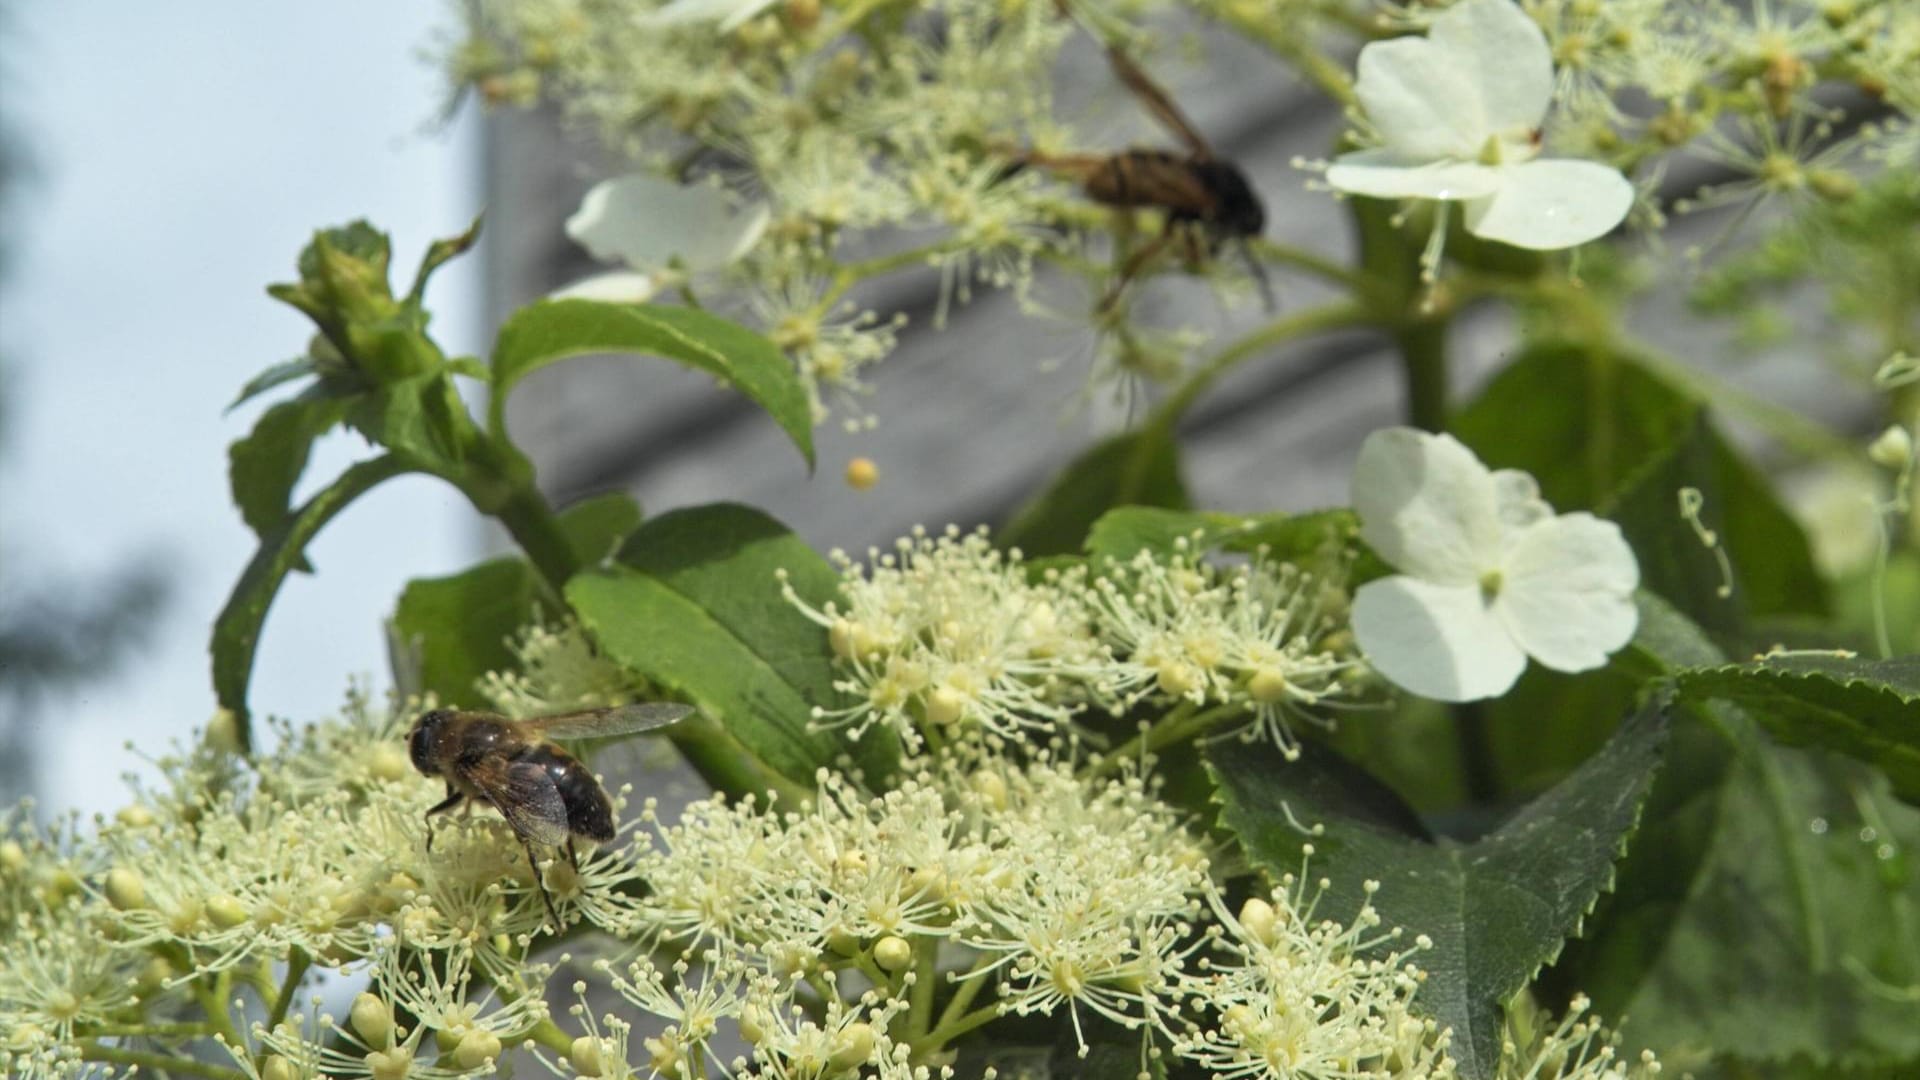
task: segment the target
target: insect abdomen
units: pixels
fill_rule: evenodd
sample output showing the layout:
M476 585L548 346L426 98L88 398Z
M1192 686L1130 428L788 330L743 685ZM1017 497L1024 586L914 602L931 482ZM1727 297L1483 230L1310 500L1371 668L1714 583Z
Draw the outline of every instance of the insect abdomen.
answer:
M598 782L587 768L563 750L549 744L541 744L517 755L518 760L536 763L545 768L561 795L567 811L567 824L570 832L597 841L613 840L615 831L610 802Z

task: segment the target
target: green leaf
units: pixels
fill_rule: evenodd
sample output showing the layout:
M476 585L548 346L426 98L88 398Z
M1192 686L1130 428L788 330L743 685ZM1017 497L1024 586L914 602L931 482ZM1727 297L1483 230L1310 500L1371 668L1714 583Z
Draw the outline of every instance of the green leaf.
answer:
M618 304L570 299L541 301L517 311L502 327L493 352L493 430L504 431L504 405L510 391L528 374L559 361L581 355L634 352L673 360L728 382L766 410L798 447L811 469L814 463L811 407L805 390L791 363L771 341L736 324L698 309L655 305Z
M328 521L348 504L378 484L410 470L408 464L391 454L356 464L266 534L215 621L210 646L213 680L218 704L236 714L242 747L247 746L247 694L261 627L279 587L288 572L303 561L304 548Z
M447 373L437 371L387 382L353 400L346 413L347 422L376 444L407 457L422 468L449 479L460 477L465 454L461 430L469 421L455 385Z
M1191 503L1180 477L1178 447L1167 428L1156 425L1108 438L1084 452L1056 476L1046 491L1018 511L1010 522L997 531L997 542L1004 548L1019 548L1029 558L1080 552L1094 524L1110 510L1129 505L1185 510Z
M1770 745L1741 731L1721 746L1726 762L1722 781L1698 787L1687 814L1674 823L1704 836L1707 854L1697 864L1674 859L1673 837L1649 820L1644 849L1632 853L1640 876L1665 880L1664 891L1627 893L1624 881L1620 899L1637 901L1596 926L1597 940L1584 952L1581 979L1608 1014L1627 1017L1621 1029L1629 1044L1775 1069L1796 1061L1863 1069L1920 1063L1920 1030L1911 988L1920 985L1920 887L1912 853L1920 849L1920 812L1891 798L1885 778L1843 758Z
M891 774L897 763L898 745L887 733L873 729L852 744L837 732L813 730L812 709L840 705L825 631L784 600L775 572L783 568L795 593L816 607L837 595L839 577L827 563L781 524L756 510L728 503L676 511L647 522L631 537L613 567L580 573L567 584L567 599L607 655L656 684L689 699L764 767L811 789L815 771L847 753L873 783Z
M443 264L469 250L478 240L483 219L477 216L466 230L455 236L436 240L430 244L424 255L408 294L408 301L417 307L423 301L425 289L432 275Z
M1639 836L1620 866L1618 886L1589 919L1586 938L1572 943L1546 980L1564 993L1588 992L1602 1015L1621 1018L1631 1050L1650 1045L1670 1059L1764 1062L1767 1075L1811 1074L1835 1065L1864 1069L1910 1065L1920 1050L1908 988L1920 984L1920 883L1908 855L1920 844L1920 812L1891 798L1886 778L1846 759L1770 745L1738 709L1689 691L1676 700L1672 745L1646 805ZM1670 607L1643 594L1639 632L1625 654L1652 674L1686 675L1722 667L1725 659L1701 630Z
M489 671L512 671L518 664L507 642L540 611L540 579L524 560L510 557L488 561L449 577L412 580L403 590L391 621L399 644L417 657L419 689L436 695L442 704L458 707L477 707L485 703L476 691L477 681Z
M305 355L271 366L245 384L234 401L226 408L230 411L258 395L283 384L311 375L318 374L320 369L319 361L311 355Z
M1794 614L1822 615L1828 610L1827 592L1802 529L1758 475L1744 464L1700 412L1687 425L1676 441L1648 462L1639 475L1612 500L1611 512L1640 558L1643 586L1665 597L1709 630L1734 631L1744 627L1746 616ZM1693 487L1702 493L1701 521L1718 537L1732 566L1733 594L1723 598L1716 591L1724 582L1715 556L1680 515L1678 499L1681 487Z
M1251 861L1275 878L1298 869L1304 838L1290 822L1326 825L1324 835L1313 837L1311 872L1332 882L1317 911L1343 918L1360 909L1369 879L1381 883L1371 900L1387 925L1430 936L1434 945L1413 960L1428 974L1415 1003L1453 1031L1452 1052L1464 1077L1491 1077L1501 1058L1501 1007L1555 956L1613 877L1613 865L1633 829L1659 763L1667 733L1664 704L1653 704L1623 723L1616 736L1563 782L1530 803L1497 829L1471 844L1434 838L1393 792L1324 748L1309 745L1301 760L1289 764L1273 748L1237 745L1208 757L1220 790L1222 823L1235 833Z
M639 504L625 492L609 492L583 499L559 512L559 526L566 535L576 561L582 567L597 566L606 560L640 524L642 516Z
M282 521L290 506L292 492L306 466L313 441L341 420L346 406L338 399L304 394L296 399L275 405L262 415L249 435L229 447L229 477L232 497L244 521L256 535L263 536Z
M1920 657L1875 661L1816 654L1770 656L1753 663L1693 669L1680 673L1676 682L1683 694L1729 701L1739 705L1773 737L1789 745L1811 745L1839 751L1879 767L1887 774L1898 797L1920 804Z

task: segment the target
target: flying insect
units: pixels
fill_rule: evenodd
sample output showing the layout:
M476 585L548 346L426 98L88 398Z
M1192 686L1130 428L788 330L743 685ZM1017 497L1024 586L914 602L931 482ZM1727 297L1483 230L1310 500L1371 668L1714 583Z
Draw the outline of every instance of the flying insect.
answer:
M1162 233L1128 257L1101 307L1110 307L1132 279L1178 237L1185 241L1187 262L1196 264L1230 240L1237 242L1270 310L1274 303L1270 285L1246 242L1262 233L1266 219L1265 207L1243 171L1234 163L1216 156L1209 144L1166 93L1119 47L1108 43L1104 50L1115 75L1159 122L1185 146L1185 152L1137 147L1110 154L1048 154L1030 150L1017 154L1021 162L1076 181L1088 198L1104 205L1126 209L1159 209L1167 215ZM1057 0L1063 17L1074 17L1065 0Z
M689 705L671 703L642 703L561 713L515 721L493 713L437 709L419 716L408 736L409 756L420 773L446 781L447 798L426 811L428 851L433 847L433 815L476 802L498 809L525 849L534 878L555 926L562 925L538 869L533 849L535 843L563 849L576 868L575 836L602 843L615 837L612 803L597 780L581 762L550 740L603 738L646 731L672 724L694 711Z

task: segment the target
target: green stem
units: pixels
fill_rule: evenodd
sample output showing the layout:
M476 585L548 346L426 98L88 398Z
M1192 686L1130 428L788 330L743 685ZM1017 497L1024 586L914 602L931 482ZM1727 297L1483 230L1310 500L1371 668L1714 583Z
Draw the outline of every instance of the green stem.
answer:
M1445 432L1447 416L1448 378L1446 347L1447 320L1443 319L1427 319L1408 324L1395 335L1402 358L1406 389L1406 417L1412 426L1431 432Z
M1255 239L1250 243L1254 253L1260 261L1278 263L1309 272L1354 294L1364 294L1374 287L1366 278L1341 263L1308 250L1263 239Z
M1097 766L1090 771L1089 776L1095 778L1113 774L1129 762L1139 760L1142 756L1203 735L1224 719L1243 711L1239 705L1221 705L1201 712L1190 703L1184 703L1145 731L1105 755Z
M1453 706L1452 711L1462 774L1470 800L1474 803L1484 805L1493 803L1501 793L1484 702L1465 702Z
M938 974L937 964L939 940L936 936L923 934L916 937L914 943L915 962L914 966L915 980L912 988L908 1026L909 1035L915 1037L925 1034L933 1025L932 1007Z
M933 1026L934 1030L947 1028L967 1010L978 993L991 980L981 972L992 962L986 955L978 958L966 977L954 980L957 984L956 991Z
M1156 407L1147 422L1147 426L1160 426L1171 429L1199 397L1216 382L1240 363L1294 338L1367 323L1369 319L1366 309L1355 303L1343 301L1297 312L1277 319L1232 342L1194 369L1179 387Z
M795 810L810 805L815 795L814 789L796 782L767 766L714 721L701 715L695 715L667 729L669 737L687 760L711 786L732 796L775 793L781 806Z
M305 950L296 946L289 954L287 973L283 979L278 993L272 1001L271 1010L265 1026L269 1032L277 1027L285 1017L298 990L299 985L310 965L311 959Z
M494 514L525 553L532 564L557 595L563 595L565 586L577 568L572 547L553 512L543 496L529 485L517 488Z
M911 1040L909 1044L913 1057L919 1058L931 1051L940 1049L957 1037L998 1018L1001 1014L997 1005L986 1005L948 1023L943 1023L923 1037Z
M562 1054L572 1054L573 1039L550 1019L543 1019L525 1034L524 1038L529 1038L549 1049Z
M185 1073L209 1078L213 1080L246 1080L245 1074L237 1069L210 1064L188 1057L102 1046L94 1043L85 1043L80 1047L83 1060L135 1066L158 1073Z

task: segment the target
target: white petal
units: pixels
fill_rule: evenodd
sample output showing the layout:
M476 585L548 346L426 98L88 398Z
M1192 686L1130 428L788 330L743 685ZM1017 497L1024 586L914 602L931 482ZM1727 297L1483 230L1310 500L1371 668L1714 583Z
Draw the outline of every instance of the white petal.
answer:
M1482 573L1499 565L1503 534L1493 476L1471 451L1452 437L1401 427L1372 432L1362 445L1351 480L1351 503L1362 522L1361 537L1395 568L1434 582L1477 587Z
M1632 184L1617 170L1600 163L1574 159L1539 159L1502 168L1503 184L1493 195L1467 203L1465 221L1468 231L1480 237L1534 250L1555 250L1581 245L1606 234L1625 218L1635 198Z
M1486 131L1513 137L1539 128L1546 114L1553 90L1552 53L1540 27L1512 0L1462 0L1433 21L1428 40L1449 53L1471 76Z
M664 26L685 25L702 22L718 22L720 32L730 31L772 6L777 0L674 0L660 8L638 17L636 21L643 26Z
M770 215L764 204L737 210L725 191L710 185L683 186L658 177L635 174L600 183L588 192L578 209L566 222L567 234L601 260L624 262L636 270L663 269L676 258L690 271L714 269L734 261L749 251L766 227Z
M1517 538L1503 568L1502 586L1493 608L1521 648L1548 667L1569 673L1598 668L1631 639L1638 622L1633 593L1640 579L1636 558L1616 525L1583 512L1564 515L1528 528Z
M1493 193L1500 185L1499 170L1472 162L1441 161L1413 162L1391 149L1377 148L1340 155L1328 168L1325 179L1333 188L1352 194L1383 198L1419 198L1443 200L1472 199Z
M654 275L629 271L613 271L585 278L554 291L549 297L555 299L584 299L617 303L643 303L657 293L658 282Z
M1358 57L1355 93L1367 117L1388 148L1411 161L1474 160L1493 131L1486 121L1473 75L1462 63L1460 57L1423 38L1408 36L1365 45Z
M1367 583L1356 592L1351 611L1351 625L1359 645L1373 667L1394 684L1424 697L1453 702L1476 700L1499 695L1512 686L1526 666L1526 657L1499 620L1488 611L1478 586L1442 586L1399 574Z
M1517 530L1554 516L1551 506L1541 499L1537 482L1532 475L1520 470L1504 469L1493 472L1499 517L1507 527L1511 537Z

